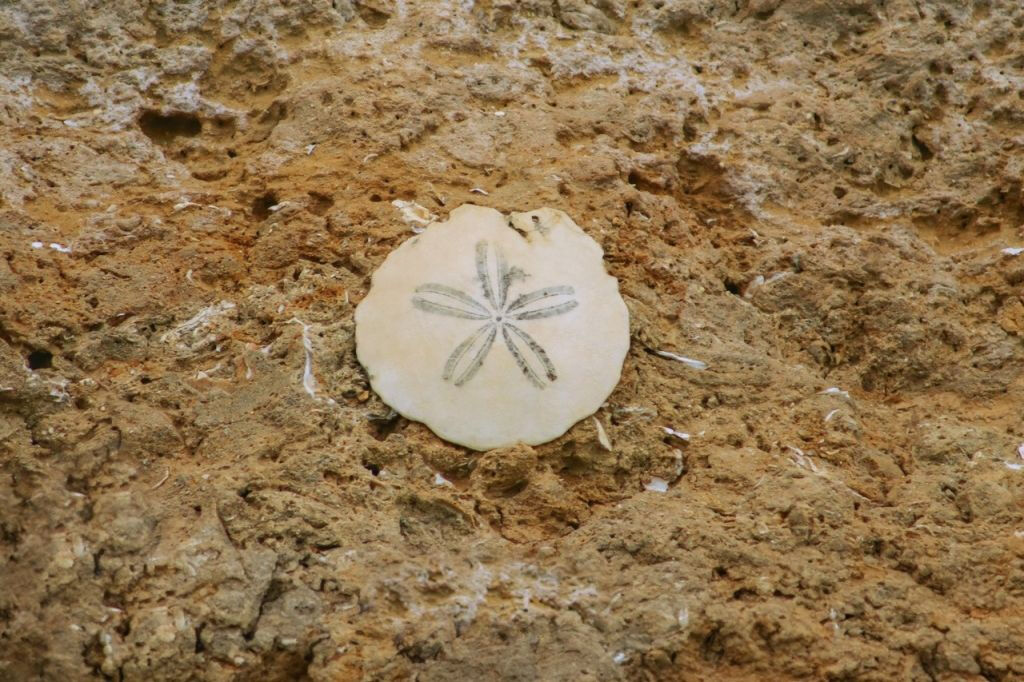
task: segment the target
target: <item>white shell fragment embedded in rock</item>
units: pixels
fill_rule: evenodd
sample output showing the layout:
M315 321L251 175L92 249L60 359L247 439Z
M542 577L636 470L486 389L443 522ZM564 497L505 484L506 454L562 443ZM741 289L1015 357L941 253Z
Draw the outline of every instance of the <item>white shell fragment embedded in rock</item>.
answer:
M559 437L576 422L596 412L617 384L629 343L628 312L618 292L617 280L605 271L602 248L561 211L544 208L507 217L493 209L465 204L451 212L448 221L434 224L393 251L374 274L371 289L355 312L357 354L381 400L409 419L423 422L442 438L480 451L520 443L535 445Z

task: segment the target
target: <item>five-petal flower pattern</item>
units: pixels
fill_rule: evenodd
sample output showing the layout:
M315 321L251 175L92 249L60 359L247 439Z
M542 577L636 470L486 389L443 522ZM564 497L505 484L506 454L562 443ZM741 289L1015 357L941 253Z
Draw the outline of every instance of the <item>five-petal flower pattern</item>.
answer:
M514 322L536 320L564 314L576 308L578 303L573 297L576 291L570 286L548 286L509 299L514 282L526 279L526 273L517 267L509 266L500 248L495 246L493 271L489 257L490 245L484 240L476 244L476 269L483 296L483 302L460 290L443 284L429 283L416 287L412 302L417 309L429 313L484 322L451 352L442 371L443 380L453 382L455 386L461 386L473 378L483 365L499 333L522 373L536 387L541 388L557 379L557 372L546 351L532 336Z

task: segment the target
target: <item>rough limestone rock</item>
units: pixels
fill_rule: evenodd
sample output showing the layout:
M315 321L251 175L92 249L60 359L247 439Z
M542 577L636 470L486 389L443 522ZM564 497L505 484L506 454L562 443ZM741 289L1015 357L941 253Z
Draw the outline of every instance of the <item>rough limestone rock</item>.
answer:
M1024 681L1024 3L1014 0L153 0L0 0L0 681L455 681ZM630 342L618 382L599 410L550 442L477 451L448 442L380 400L357 356L355 309L369 295L373 273L420 230L466 202L508 212L543 205L566 211L596 242L629 310ZM461 343L477 322L412 309L431 334L465 322ZM487 362L464 388L513 358L497 333ZM521 323L538 340L581 311ZM445 284L475 261L459 260L431 282ZM557 390L566 362L551 355L559 379L535 394ZM535 390L517 366L513 388Z

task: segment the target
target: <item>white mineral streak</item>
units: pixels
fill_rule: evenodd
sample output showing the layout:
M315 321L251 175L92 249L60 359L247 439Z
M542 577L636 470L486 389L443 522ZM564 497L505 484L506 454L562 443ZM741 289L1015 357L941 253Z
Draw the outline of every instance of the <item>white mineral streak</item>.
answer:
M644 485L645 490L653 492L664 493L668 491L668 482L664 479L655 477L651 479L651 481Z
M416 202L400 200L395 200L391 202L401 213L402 219L411 226L414 232L418 233L422 232L424 227L437 220L437 217L426 208Z
M755 289L761 286L765 283L765 277L762 275L757 275L749 282L743 295L744 298L751 298Z
M667 434L684 441L690 441L690 434L676 430L670 427L662 427L663 431Z
M465 205L454 210L446 222L430 224L423 233L399 246L374 274L371 289L355 311L357 354L380 398L403 416L424 423L442 438L480 451L517 443L538 444L557 438L580 420L596 412L618 382L629 341L628 312L618 292L618 282L605 271L601 247L560 210L543 209L506 216L494 209Z
M598 437L598 441L602 448L608 451L612 451L612 445L603 426L597 417L593 417L593 420Z
M707 369L708 365L704 362L679 355L671 352L659 350L654 350L654 353L659 356L665 358L680 362L695 370L702 370Z
M297 318L292 317L288 323L296 323L300 325L302 329L302 337L305 356L302 384L304 389L312 398L316 399L317 382L313 372L313 350L312 341L309 331L309 325Z
M57 251L61 253L69 254L72 252L72 248L55 242L48 243L50 249ZM33 249L43 249L44 243L40 241L34 241L30 244Z
M799 448L787 445L786 448L792 453L791 458L794 463L801 468L807 469L818 474L819 470L812 458L804 453L804 451Z
M189 338L195 339L199 331L205 329L213 320L236 307L233 302L223 300L215 304L204 308L191 318L182 324L161 336L161 342L177 341L182 343Z

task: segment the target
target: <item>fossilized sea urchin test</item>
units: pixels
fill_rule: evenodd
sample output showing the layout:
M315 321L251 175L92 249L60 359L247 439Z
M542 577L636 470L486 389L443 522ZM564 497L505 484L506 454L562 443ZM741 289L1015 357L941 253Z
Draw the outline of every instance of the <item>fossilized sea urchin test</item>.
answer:
M629 342L628 312L618 292L617 280L605 271L601 247L561 211L544 208L507 217L493 209L465 204L451 212L448 221L434 224L393 251L373 275L371 289L355 312L357 354L380 398L403 416L424 423L443 439L482 451L517 443L538 444L559 437L576 422L596 411L617 384Z

